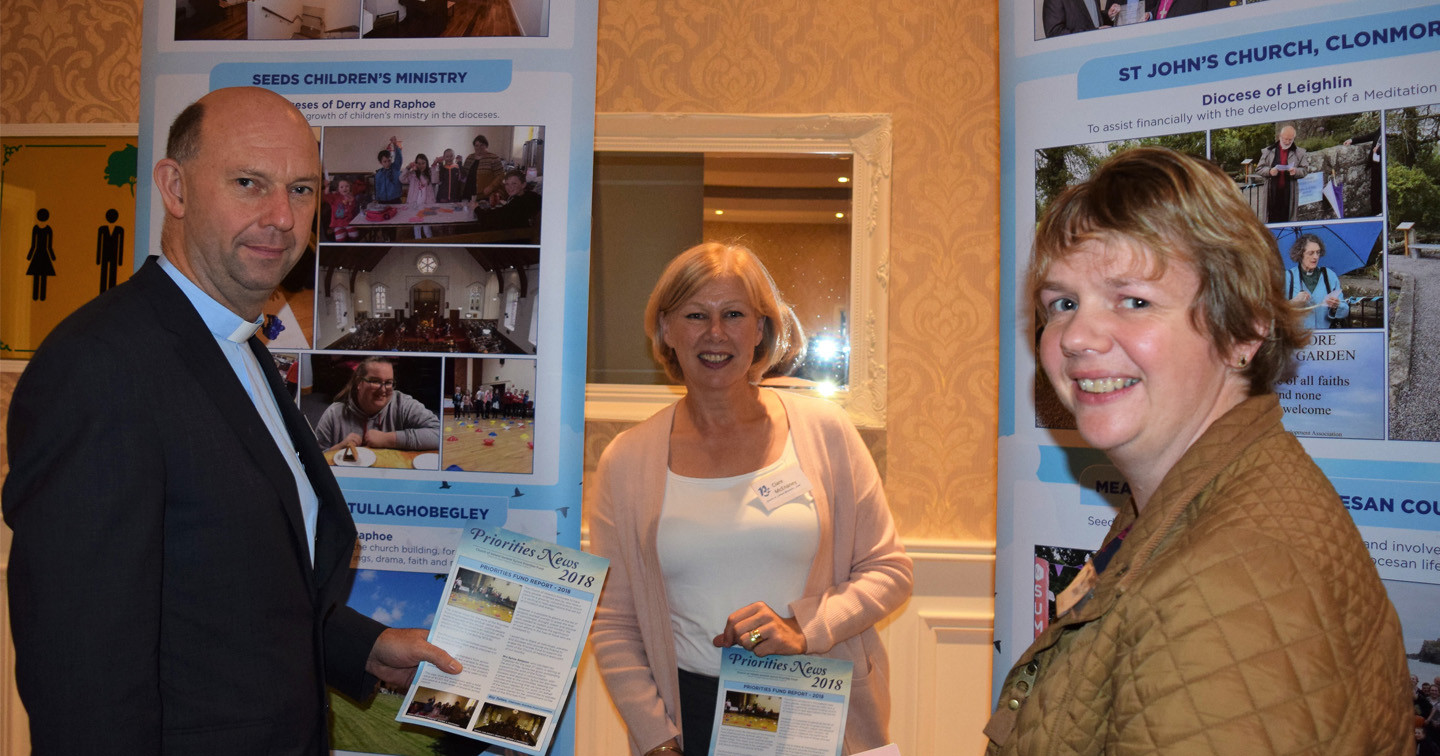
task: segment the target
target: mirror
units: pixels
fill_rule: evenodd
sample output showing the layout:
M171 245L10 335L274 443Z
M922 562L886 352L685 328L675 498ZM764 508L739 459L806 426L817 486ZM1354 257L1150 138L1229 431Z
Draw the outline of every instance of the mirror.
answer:
M651 357L641 324L646 297L664 265L676 254L702 240L736 241L756 250L806 329L807 359L781 386L827 396L843 405L861 428L884 426L890 134L888 115L787 116L686 114L598 114L596 125L596 161L586 417L592 420L640 421L683 394L683 387L670 385Z

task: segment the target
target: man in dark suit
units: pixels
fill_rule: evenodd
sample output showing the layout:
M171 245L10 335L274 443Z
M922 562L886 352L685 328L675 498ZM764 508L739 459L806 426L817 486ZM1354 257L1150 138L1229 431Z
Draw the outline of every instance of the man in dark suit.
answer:
M1089 0L1044 0L1042 7L1042 23L1046 38L1093 30L1097 28L1097 12Z
M265 90L245 88L214 91L179 115L153 176L166 210L160 257L62 322L39 349L15 389L9 419L10 472L3 491L4 518L14 531L9 584L18 687L29 714L33 754L307 755L327 754L325 685L365 698L380 679L393 688L405 685L421 660L458 673L459 663L424 640L426 631L388 629L344 606L356 533L344 499L303 419L285 393L267 350L254 335L265 299L299 258L310 235L321 177L317 146L303 116L283 98Z

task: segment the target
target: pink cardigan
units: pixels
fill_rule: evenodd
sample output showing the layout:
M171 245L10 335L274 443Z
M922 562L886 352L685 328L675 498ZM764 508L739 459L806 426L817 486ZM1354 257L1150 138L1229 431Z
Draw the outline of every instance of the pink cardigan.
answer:
M886 744L889 713L888 660L874 625L906 601L912 588L912 564L896 534L878 473L867 449L842 409L827 401L777 391L786 411L801 467L813 485L820 530L819 548L807 578L804 596L789 605L806 637L809 653L850 660L855 664L844 751L851 754ZM611 696L629 729L632 753L638 755L680 734L679 695L670 611L656 549L656 535L663 500L673 405L617 437L601 456L594 484L585 491L592 551L611 560L610 571L592 626L591 644Z

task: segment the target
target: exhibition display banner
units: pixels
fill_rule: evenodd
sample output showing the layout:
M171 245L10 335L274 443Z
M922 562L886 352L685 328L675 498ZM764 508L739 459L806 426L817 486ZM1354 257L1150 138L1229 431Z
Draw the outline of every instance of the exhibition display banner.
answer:
M1434 336L1440 325L1440 6L1404 0L1367 1L1237 0L1211 11L1202 3L1160 3L1152 13L1136 2L1112 16L1095 4L1033 0L1001 4L1002 138L1002 344L994 686L998 689L1013 661L1056 616L1056 600L1083 572L1130 493L1128 484L1104 454L1087 447L1036 362L1038 331L1025 280L1037 220L1062 189L1085 180L1110 156L1136 146L1163 146L1209 160L1229 175L1244 199L1275 236L1290 298L1304 301L1311 341L1297 353L1293 373L1275 385L1287 430L1297 437L1340 494L1338 503L1350 512L1399 613L1411 672L1423 681L1440 675L1440 526L1440 357ZM1320 271L1301 276L1300 261L1308 248L1321 250Z
M136 263L158 251L164 212L148 170L163 153L169 123L188 104L217 87L254 86L276 91L296 105L313 128L325 175L311 246L266 304L263 337L345 493L361 539L350 606L393 627L429 627L449 588L459 529L499 528L578 550L596 61L597 6L573 0L267 0L263 2L164 0L146 4L134 247ZM339 753L428 755L474 747L473 740L395 721L408 705L403 692L382 690L373 701L356 702L332 693L332 742ZM556 754L574 751L573 717L564 715L563 699L547 703L545 734Z

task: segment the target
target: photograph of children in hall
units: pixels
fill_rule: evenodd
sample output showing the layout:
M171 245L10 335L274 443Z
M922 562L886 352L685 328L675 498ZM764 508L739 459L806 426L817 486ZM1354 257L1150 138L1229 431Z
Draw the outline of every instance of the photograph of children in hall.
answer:
M300 406L330 464L337 467L439 470L439 458L442 359L438 357L394 357L386 355L328 354L302 355Z
M521 594L521 584L457 566L457 574L447 598L447 604L484 616L494 618L507 623L511 622Z
M1038 40L1084 32L1122 27L1149 22L1182 17L1209 11L1262 2L1264 0L1134 0L1130 2L1123 0L1033 0L1035 24L1034 39Z
M245 0L176 0L174 34L177 41L212 40L301 40L472 37L546 37L549 31L549 0L354 0L266 0L262 3Z
M539 249L507 247L404 247L348 245L322 247L319 257L317 333L318 348L336 350L447 353L535 355L538 341Z
M546 717L530 712L504 706L491 702L486 702L482 708L479 718L472 729L501 739L508 740L530 746L535 745L546 721Z
M724 710L721 725L768 732L777 732L781 708L781 700L780 696L747 693L739 691L726 690L724 701Z
M326 180L320 211L321 243L392 243L413 240L451 244L536 244L540 243L544 152L544 126L387 126L383 127L325 127L321 133Z
M446 471L510 473L529 473L533 471L535 441L534 436L536 361L532 359L502 358L463 358L446 360L446 386L453 386L445 401L442 442Z

